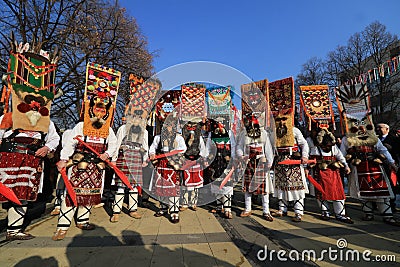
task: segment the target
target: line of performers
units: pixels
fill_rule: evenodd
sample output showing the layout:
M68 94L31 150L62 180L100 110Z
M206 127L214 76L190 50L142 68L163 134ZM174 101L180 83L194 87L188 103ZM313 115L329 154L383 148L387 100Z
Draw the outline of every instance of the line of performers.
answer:
M387 149L378 138L366 112L360 113L358 105L355 114L347 114L348 129L339 149L336 145L334 136L325 128L319 128L308 143L301 132L287 116L274 116L276 130L265 130L260 124L260 117L253 113L244 113L243 128L235 135L219 120L196 121L192 120L181 122L176 114L171 113L162 125L160 134L155 136L149 146L146 125L148 110L154 97L149 97L150 90L142 90L142 95L132 94L132 103L125 125L121 126L116 135L111 127L121 73L113 69L93 63L88 63L82 117L82 121L62 135L62 148L57 166L65 185L65 190L59 190L58 208L52 214L58 214L58 224L52 240L63 240L75 218L77 228L92 231L95 227L89 220L92 207L101 204L107 165L114 169L116 190L110 221L114 223L119 221L125 197L127 193L129 217L141 219L138 209L138 197L144 189L161 203L155 216L168 215L172 223L179 223L179 212L189 209L196 210L198 205L217 200L217 209L228 219L232 218L232 198L235 181L241 179L246 204L240 217L250 216L252 212L252 195L261 195L264 219L272 222L274 216L287 216L290 203L294 208L293 222L301 222L304 214L304 199L309 190L307 180L313 183L321 209L321 218L330 219L328 202L332 200L336 220L348 223L354 223L345 211L345 195L340 173L342 167L349 176L349 194L363 201L364 220L374 220L374 202L385 223L400 226L399 222L394 219L390 205L390 198L393 194L390 182L381 165L385 164L397 172L397 166ZM29 202L35 202L43 187L43 158L57 149L60 139L50 118L50 106L56 95L54 80L57 60L60 56L56 53L34 53L41 50L24 45L16 46L13 39L7 75L7 85L3 90L7 107L9 102L6 96L11 96L12 109L0 118L0 174L0 201L7 210L7 240L27 240L35 237L24 231L24 221ZM272 213L269 209L269 197L272 193L279 201L278 212ZM150 180L142 173L145 166L153 166L154 170ZM282 110L282 98L278 96L276 110ZM312 159L315 165L310 172L306 166L310 166ZM147 106L136 110L139 104ZM137 101L140 95L144 101ZM251 104L258 99L253 97ZM208 194L204 188L210 188Z
M115 180L117 188L110 222L118 222L126 192L128 196L128 206L129 216L140 220L138 210L138 196L143 185L143 168L151 163L155 168L149 188L150 194L160 200L161 206L154 216L163 216L168 214L172 223L179 223L179 212L188 209L196 210L204 182L211 183L210 189L218 203L216 210L222 212L227 219L232 218L232 199L235 176L242 177L245 205L241 218L252 214L252 195L261 195L263 216L268 221L273 221L273 217L287 216L289 203L293 203L294 211L293 221L300 222L304 213L304 200L308 191L307 177L315 181L316 195L321 211L321 219L330 220L329 202L333 202L333 209L336 220L347 223L353 223L345 210L345 195L340 171L341 167L349 176L349 189L351 195L363 201L364 220L373 220L373 201L386 223L399 226L399 222L393 218L389 202L391 191L385 172L381 168L382 162L371 156L377 153L392 167L397 168L390 154L371 128L360 125L357 129L365 133L362 146L348 146L355 143L352 136L344 136L339 150L334 135L326 129L314 129L306 141L298 127L291 128L295 143L288 147L276 147L273 134L260 127L257 116L250 115L244 119L244 128L235 138L231 130L227 130L220 121L208 120L205 142L201 130L204 124L197 122L187 122L178 134L178 118L172 118L164 122L161 133L155 137L151 145L147 144L148 134L145 128L134 123L122 125L115 134L110 126L106 137L84 135L84 121L63 134L61 155L57 167L61 171L68 166L68 178L73 186L76 196L77 206L72 200L69 192L65 191L60 202L58 224L53 240L63 240L76 215L76 226L83 230L91 230L96 227L89 222L90 208L101 203L106 163L110 158L129 179L130 188L116 175ZM46 135L41 135L34 131L3 130L0 169L8 175L3 178L21 201L21 206L8 201L8 219L7 240L31 239L33 235L23 232L22 227L26 212L28 201L34 201L43 181L42 172L38 171L44 156L57 148L59 138L53 125L51 121ZM93 116L90 122L94 128L103 127L103 117L108 111L101 101L93 105ZM277 212L269 212L269 194L279 199L279 206ZM310 171L305 167L311 159L315 160ZM7 125L7 116L2 116L2 125ZM87 149L82 143L89 145L97 154ZM2 197L2 202L7 202L7 198ZM232 177L226 182L227 175ZM279 118L275 123L280 124Z
M196 210L202 187L211 182L210 189L217 202L216 212L221 212L228 219L232 218L232 200L234 181L241 177L245 203L241 218L252 214L252 195L261 195L263 216L268 221L272 222L274 217L287 216L289 204L293 204L294 210L293 222L301 222L304 214L304 199L309 191L307 178L314 181L316 197L321 210L321 219L330 220L329 202L333 202L334 218L345 223L353 223L345 210L345 195L340 169L348 173L350 194L363 201L364 220L373 220L373 202L386 223L399 226L399 222L394 219L390 207L390 184L381 166L382 162L371 158L371 153L378 153L384 157L387 163L395 168L394 161L388 151L371 131L360 127L376 143L365 148L349 147L348 137L343 138L340 149L333 134L326 129L314 129L306 141L298 127L291 128L295 143L290 147L276 147L273 134L260 127L257 116L251 115L244 119L244 128L235 138L231 130L227 130L221 121L207 120L207 132L202 134L203 123L188 121L178 133L178 119L173 118L164 122L161 133L155 136L151 145L147 144L148 136L146 129L134 124L121 126L115 135L110 127L106 137L91 137L84 134L84 122L80 122L73 129L63 132L60 161L56 164L60 171L67 167L68 177L75 190L77 205L75 205L68 191L64 191L57 212L59 216L57 228L52 240L63 240L75 217L77 227L83 230L91 230L96 227L89 222L90 208L101 203L106 163L110 159L129 178L130 188L116 174L115 183L117 187L110 222L118 222L126 194L128 198L127 208L129 216L139 220L138 197L144 184L143 168L150 164L154 165L154 172L148 189L149 193L160 201L160 207L155 216L169 215L171 223L179 223L179 212L189 209ZM1 151L1 167L3 172L17 176L28 168L37 169L43 156L57 148L59 138L54 128L54 124L50 123L48 133L44 138L25 131L9 130L3 131L2 145L12 142L20 150L10 151ZM43 178L39 172L27 174L23 173L34 183L33 187L21 185L15 191L22 205L9 202L7 240L21 240L33 238L31 234L23 232L22 228L28 201L34 200ZM101 125L106 110L103 103L95 104L93 125ZM277 212L269 212L269 198L270 193L279 200ZM34 153L24 153L32 149L25 144L27 138L39 146ZM82 143L87 144L99 153L90 152ZM361 160L356 161L346 156L350 154ZM27 166L13 166L18 162Z

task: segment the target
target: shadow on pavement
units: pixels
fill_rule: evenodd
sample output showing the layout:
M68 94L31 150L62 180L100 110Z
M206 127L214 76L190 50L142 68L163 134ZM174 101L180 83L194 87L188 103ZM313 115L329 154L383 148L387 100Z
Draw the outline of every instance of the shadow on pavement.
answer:
M45 267L43 266L50 267L58 267L59 265L57 261L54 257L44 258L44 259L39 256L32 256L17 263L14 267L27 267L25 266L34 267Z
M68 260L70 266L235 266L227 262L221 261L212 256L198 252L189 250L184 248L184 244L175 244L169 245L171 248L164 247L162 244L158 244L156 239L154 242L144 242L141 235L134 231L128 230L121 231L121 236L113 236L101 226L97 226L95 231L87 231L73 237L71 242L67 246L66 253ZM52 266L44 264L40 266Z

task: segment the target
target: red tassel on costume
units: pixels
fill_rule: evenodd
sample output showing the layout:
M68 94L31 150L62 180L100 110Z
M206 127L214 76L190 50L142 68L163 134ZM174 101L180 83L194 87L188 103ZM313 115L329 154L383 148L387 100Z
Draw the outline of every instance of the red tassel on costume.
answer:
M398 181L397 180L397 176L395 172L393 171L391 171L390 178L393 185L396 186Z

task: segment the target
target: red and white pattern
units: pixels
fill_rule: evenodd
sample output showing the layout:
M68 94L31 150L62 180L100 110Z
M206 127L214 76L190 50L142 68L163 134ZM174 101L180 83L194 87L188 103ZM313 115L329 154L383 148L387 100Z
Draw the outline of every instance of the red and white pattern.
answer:
M39 188L41 175L42 175L42 159L33 155L18 153L0 152L0 182L7 186L9 188L13 190L18 199L23 200L32 201L36 200ZM0 202L6 202L9 200L0 194Z
M368 198L385 197L390 197L388 185L385 179L385 175L380 165L372 160L365 160L360 163L356 168L357 168L359 193L360 197L368 199ZM373 147L361 146L356 148L359 153L370 153L373 151Z
M133 110L144 110L148 112L152 109L153 102L159 90L159 86L157 84L149 82L144 82L142 77L141 80L135 76L131 74L129 78L130 82L130 101L127 108L126 113L133 114Z
M100 171L96 164L92 162L90 162L85 170L79 170L76 165L72 166L70 172L69 178L71 182L76 194L76 198L78 206L90 206L99 204L101 201L101 194L103 182L104 170ZM106 146L103 144L99 143L85 142L89 145L99 153L104 153ZM83 145L79 144L76 149L81 152L87 150ZM73 204L69 197L66 200L67 206L72 206Z
M78 170L76 165L73 166L71 171L70 180L76 194L76 198L78 206L92 206L101 203L101 194L103 173L98 169L97 165L93 163L89 163L85 170ZM66 198L67 206L72 206L73 204L70 198Z
M274 116L275 117L281 115L286 115L290 114L294 119L294 107L295 103L294 84L293 77L283 79L268 83L268 93L267 97L270 109Z
M155 195L160 196L179 196L179 178L178 174L174 169L170 168L166 168L158 167L155 172L155 174L154 191Z
M190 120L190 118L198 117L202 117L204 116L206 112L205 107L205 89L204 87L200 87L188 86L182 85L182 110L181 108L182 115L182 119L185 120Z
M142 179L143 181L142 174L142 155L139 149L124 149L119 155L116 164L117 168L121 170L128 178L130 183L133 185L137 185L141 186L143 184ZM116 182L118 186L125 186L121 180L117 178Z
M243 191L246 192L250 192L256 194L265 194L270 192L273 187L266 183L269 178L269 174L267 171L266 164L261 162L257 158L257 156L262 154L262 147L254 147L250 146L249 156L249 160L246 166L245 173L244 172Z
M199 188L203 186L204 182L203 175L203 171L200 165L201 164L197 164L184 171L184 186L188 187Z

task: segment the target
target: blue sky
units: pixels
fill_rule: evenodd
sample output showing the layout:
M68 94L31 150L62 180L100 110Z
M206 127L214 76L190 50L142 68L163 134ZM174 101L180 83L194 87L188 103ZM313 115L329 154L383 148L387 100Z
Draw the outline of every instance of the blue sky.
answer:
M292 76L295 78L301 69L301 65L313 57L325 58L328 52L333 50L339 45L345 45L351 35L362 30L376 20L385 25L390 33L400 35L400 0L373 1L369 0L294 1L250 0L246 1L228 0L157 0L123 0L118 3L126 8L128 13L135 18L143 34L147 37L149 51L158 51L158 56L153 60L156 73L179 63L194 61L210 61L220 63L236 69L255 81L267 78L272 81Z

